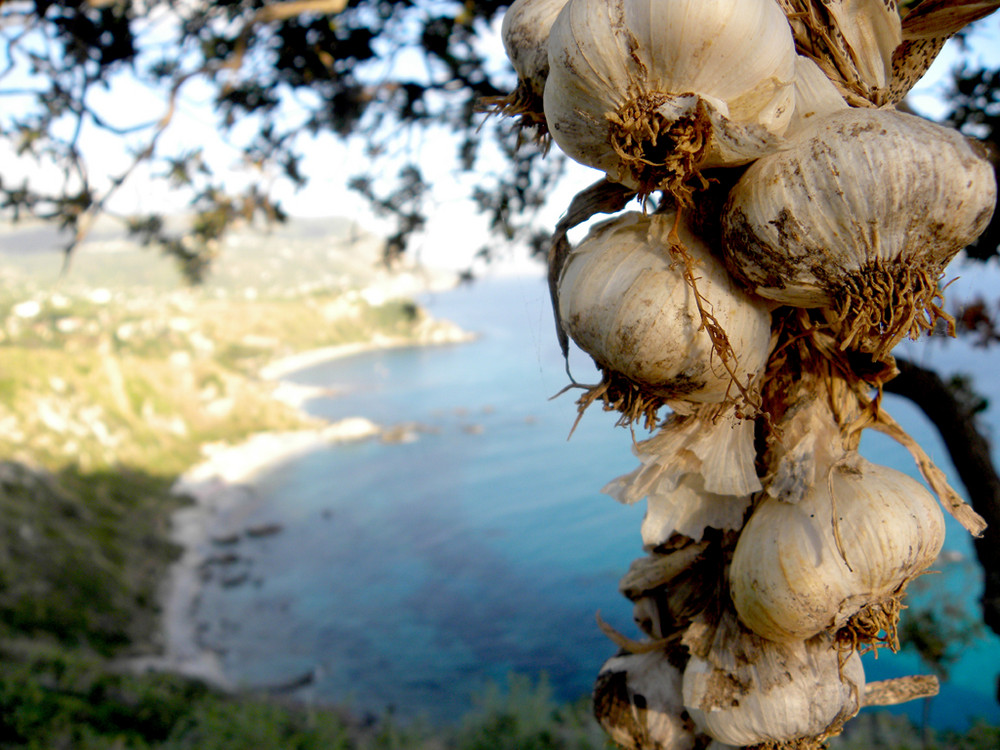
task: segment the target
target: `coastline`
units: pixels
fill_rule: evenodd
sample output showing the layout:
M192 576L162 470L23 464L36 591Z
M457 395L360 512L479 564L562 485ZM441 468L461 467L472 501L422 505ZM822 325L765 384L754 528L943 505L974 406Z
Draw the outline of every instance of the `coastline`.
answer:
M293 372L323 363L368 352L414 346L431 346L466 343L475 339L475 334L465 331L449 321L428 319L418 327L416 338L394 337L377 334L368 341L349 343L309 350L283 357L264 366L258 374L262 380L280 380Z
M221 528L222 517L255 498L254 480L262 473L283 462L332 444L390 437L392 426L377 424L362 416L355 416L297 431L256 433L236 445L207 444L201 447L205 459L184 472L176 481L171 492L191 498L192 504L173 513L170 539L181 548L181 555L171 566L161 592L160 654L130 660L136 671L165 671L199 679L217 688L229 691L240 689L226 678L219 655L199 644L196 615L200 600L203 568L218 551L217 539L247 530ZM370 340L304 351L270 362L259 371L260 379L274 382L272 397L299 410L313 397L337 395L337 387L317 388L282 380L290 374L307 367L368 352L412 346L437 346L470 342L477 337L448 321L428 318L419 325L416 338L376 335ZM302 412L310 421L319 420Z

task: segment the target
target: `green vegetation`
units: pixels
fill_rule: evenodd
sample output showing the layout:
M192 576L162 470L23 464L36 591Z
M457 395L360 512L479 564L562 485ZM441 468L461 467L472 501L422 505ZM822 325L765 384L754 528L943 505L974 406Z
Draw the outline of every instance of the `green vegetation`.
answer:
M522 678L512 678L505 689L494 687L480 696L479 707L447 728L400 724L387 717L375 722L361 720L333 707L309 707L259 695L224 695L197 682L170 675L129 675L107 670L106 664L75 652L20 648L9 644L0 647L0 658L6 667L0 672L0 748L99 750L399 750L600 750L611 747L591 717L586 698L570 705L556 705L545 682L533 684ZM966 733L942 732L923 734L906 719L883 713L866 713L849 723L847 735L831 740L830 750L995 750L1000 740L1000 728L976 726Z
M107 671L101 663L65 653L25 652L3 647L0 656L7 666L0 675L0 748L116 750L392 750L595 750L606 746L584 703L561 707L554 705L544 685L536 688L521 680L512 680L509 692L492 691L479 710L467 717L460 728L437 729L423 726L400 726L389 718L375 723L362 722L334 708L310 708L254 695L227 696L177 676L132 676Z
M0 640L26 636L111 657L155 649L158 587L177 551L167 540L170 514L183 502L169 491L177 476L199 461L206 443L239 443L255 432L301 429L316 423L272 396L273 386L255 375L265 363L305 350L384 337L415 341L433 322L412 302L393 300L380 304L346 279L378 280L378 269L358 270L350 247L335 254L329 248L336 241L319 233L309 242L291 234L278 252L269 243L276 238L243 237L239 255L220 265L227 274L198 288L179 287L176 272L162 259L136 250L78 254L73 272L56 285L44 283L62 258L50 251L5 256L0 302ZM251 294L246 278L258 280Z
M156 590L177 550L167 540L167 516L184 502L170 493L168 480L127 469L105 470L83 474L70 464L54 475L32 470L14 462L0 462L0 633L2 641L28 637L105 656L141 649L151 649L157 628Z
M357 284L387 280L370 266L362 271L352 245L337 248L337 238L302 239L288 229L284 237L237 236L238 253L219 265L218 277L197 289L180 287L177 274L164 259L141 252L80 253L69 277L53 284L59 258L44 252L4 257L6 282L0 294L0 456L57 470L71 461L83 472L121 465L158 476L175 476L198 460L201 445L220 441L238 441L254 431L293 429L307 424L302 416L271 398L271 386L255 376L266 363L309 349L370 340L377 337L416 341L435 324L412 302L366 294ZM277 252L267 243L280 240L287 244ZM149 274L149 266L160 269L159 277Z

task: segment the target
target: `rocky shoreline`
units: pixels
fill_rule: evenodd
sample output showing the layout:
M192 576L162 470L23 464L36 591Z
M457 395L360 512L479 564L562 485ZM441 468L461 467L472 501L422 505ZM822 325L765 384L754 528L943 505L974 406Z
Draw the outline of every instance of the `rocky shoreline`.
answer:
M262 473L287 460L331 444L370 439L398 441L399 425L379 425L361 415L298 431L257 433L238 445L206 445L201 449L206 459L182 474L171 491L190 498L193 503L173 514L171 540L181 548L180 558L172 565L161 594L161 654L135 659L130 666L139 671L166 671L200 679L222 690L238 689L225 676L219 655L199 643L196 614L199 603L204 569L218 552L218 538L251 531L225 527L221 519L237 508L252 502L255 494L254 481ZM316 388L280 380L293 372L320 363L377 350L407 346L430 346L469 342L475 336L446 321L427 320L415 340L379 336L370 341L306 351L271 363L259 372L262 379L275 381L273 397L298 409L315 396L336 395L336 388Z

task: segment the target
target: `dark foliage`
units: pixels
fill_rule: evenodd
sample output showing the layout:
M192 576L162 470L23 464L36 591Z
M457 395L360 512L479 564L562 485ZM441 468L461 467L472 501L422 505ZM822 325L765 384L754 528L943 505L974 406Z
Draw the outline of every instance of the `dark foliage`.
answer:
M946 121L971 136L982 141L998 175L1000 177L1000 112L1000 70L977 68L967 68L956 71L949 97L950 108ZM996 212L986 230L966 251L969 257L979 260L986 260L997 255L1000 244L1000 212Z
M329 134L362 147L371 164L364 174L343 177L374 206L397 222L385 252L388 261L399 255L423 225L431 188L418 164L428 157L417 146L430 131L452 132L456 150L448 158L456 172L477 170L486 144L497 144L509 166L488 180L473 197L502 241L521 239L536 245L539 230L531 227L531 212L542 204L552 182L561 172L558 159L539 160L537 149L516 149L518 135L510 124L483 115L481 101L507 93L515 84L511 71L488 65L482 42L508 2L444 3L431 0L309 0L287 3L252 0L182 3L169 0L11 2L0 4L0 32L7 48L0 66L0 137L23 159L60 173L56 183L0 177L0 210L13 219L34 216L56 221L71 234L65 251L72 252L121 186L147 165L187 197L193 220L185 232L167 231L162 216L123 217L138 238L174 256L190 279L198 281L216 254L219 239L234 222L281 221L286 216L265 184L282 181L296 188L303 186L303 137ZM210 92L216 129L239 148L244 169L262 176L248 189L233 188L203 151L168 146L164 137L190 89ZM122 87L137 84L155 93L163 106L140 122L119 97L116 107L108 104ZM111 173L87 141L99 132L116 136L133 156L127 167Z

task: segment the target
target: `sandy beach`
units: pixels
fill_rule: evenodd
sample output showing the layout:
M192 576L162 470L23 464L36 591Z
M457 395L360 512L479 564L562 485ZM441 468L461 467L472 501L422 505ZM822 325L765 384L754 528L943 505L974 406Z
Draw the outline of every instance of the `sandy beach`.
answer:
M191 497L194 503L173 514L171 539L183 548L181 556L173 565L164 588L162 603L162 656L141 659L138 668L174 672L201 679L223 689L233 688L225 678L217 654L200 647L197 636L195 612L199 603L202 566L213 556L214 538L220 532L221 520L225 515L253 500L255 493L253 481L260 473L281 462L331 443L372 438L381 433L381 427L366 419L358 417L339 421L317 429L282 433L260 433L241 444L233 446L206 446L207 459L184 474L174 486L173 492Z
M221 689L237 689L226 679L218 655L198 643L196 612L200 598L202 568L217 551L214 540L235 530L223 528L222 519L255 499L254 479L268 469L294 457L340 442L374 439L392 430L392 426L378 425L361 415L293 432L255 434L239 445L210 444L201 447L205 460L185 472L174 485L173 492L190 497L193 502L173 515L171 539L183 549L180 557L173 565L162 592L162 655L137 659L132 664L133 669L167 671L201 679ZM438 345L466 342L475 337L447 321L428 320L416 340L379 336L372 340L307 351L270 363L259 372L262 379L275 381L273 397L298 409L312 397L336 395L337 387L315 388L280 380L287 375L305 367L366 352L396 347Z

